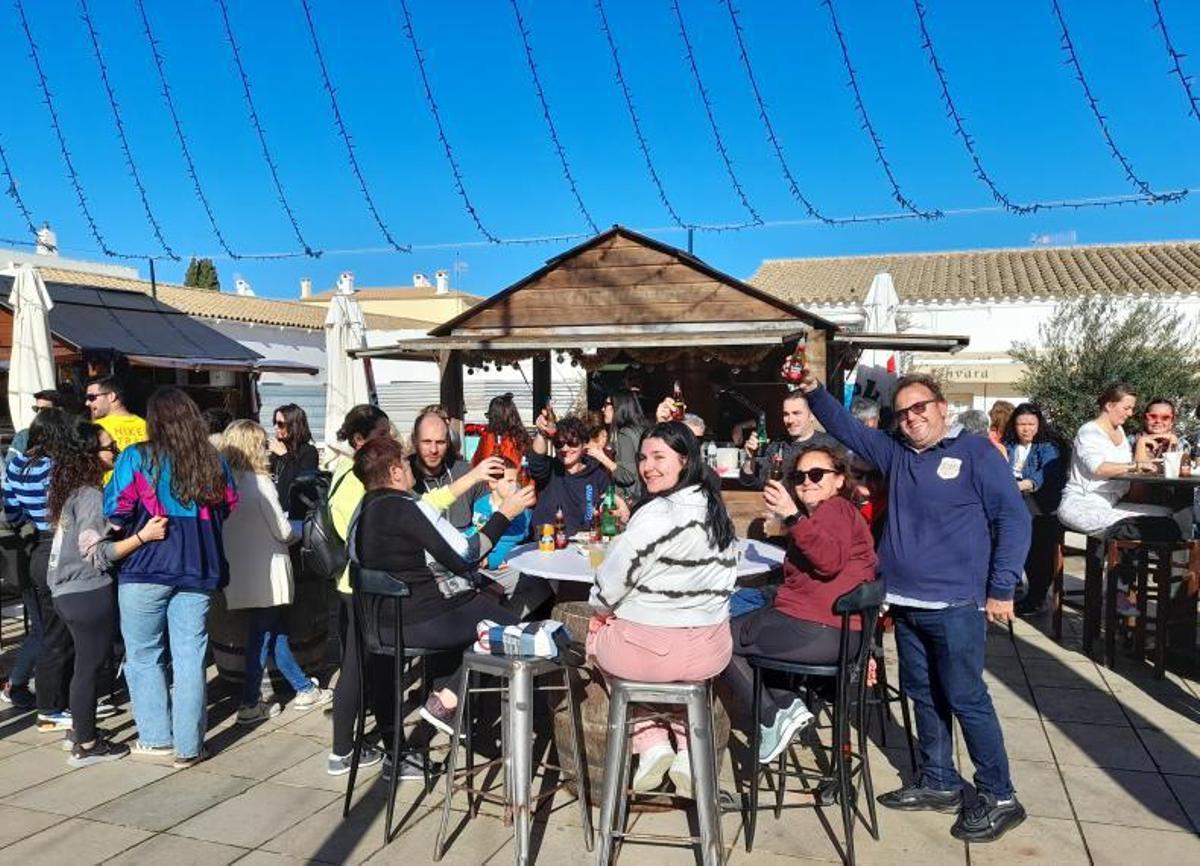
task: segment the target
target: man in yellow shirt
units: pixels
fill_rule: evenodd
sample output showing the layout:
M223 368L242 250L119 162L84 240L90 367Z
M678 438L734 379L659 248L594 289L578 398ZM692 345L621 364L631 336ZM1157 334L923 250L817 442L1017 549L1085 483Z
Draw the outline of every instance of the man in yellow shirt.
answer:
M87 386L86 401L93 422L102 427L112 438L121 450L147 439L147 427L144 419L128 411L124 401L124 389L114 377L109 376L92 380ZM104 479L106 483L111 473L106 473Z

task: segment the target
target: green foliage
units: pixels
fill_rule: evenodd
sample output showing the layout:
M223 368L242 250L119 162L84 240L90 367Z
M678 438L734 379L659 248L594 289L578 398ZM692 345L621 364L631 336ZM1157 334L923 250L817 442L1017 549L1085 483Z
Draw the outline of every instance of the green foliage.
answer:
M1039 328L1039 346L1017 342L1008 354L1025 365L1027 372L1017 387L1039 405L1064 436L1073 437L1079 426L1096 416L1096 398L1109 383L1126 382L1137 393L1139 411L1150 397L1166 397L1175 400L1182 429L1194 422L1192 415L1200 385L1196 354L1196 328L1181 314L1165 303L1143 299L1136 302L1097 294L1063 303L1052 317Z
M198 259L193 257L190 261L185 274L184 281L185 286L216 291L220 290L219 278L213 261L209 258Z

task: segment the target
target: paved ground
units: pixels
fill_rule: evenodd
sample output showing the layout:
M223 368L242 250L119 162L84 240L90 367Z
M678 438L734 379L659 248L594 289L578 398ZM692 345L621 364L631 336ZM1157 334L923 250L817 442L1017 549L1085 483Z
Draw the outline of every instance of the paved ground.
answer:
M384 848L382 783L371 770L359 786L350 819L340 817L344 782L323 772L329 743L329 718L320 712L291 711L253 730L232 724L233 702L216 687L210 714L212 760L186 771L127 760L77 771L66 766L58 735L38 734L31 715L0 711L0 839L5 862L84 866L92 863L185 864L400 863L410 866L431 862L442 793L421 799L419 784L402 786L400 812L411 811L400 834ZM1200 862L1200 694L1197 683L1174 676L1158 684L1126 662L1115 674L1082 658L1073 637L1060 646L1042 633L1048 622L1018 623L1014 642L999 628L989 638L988 682L1004 727L1017 789L1031 817L1018 829L991 846L968 846L949 837L950 816L880 812L881 841L855 834L861 863L1079 863ZM812 808L787 810L780 821L762 812L753 854L746 854L739 818L726 815L724 833L732 864L791 864L839 861L837 850ZM583 849L577 811L562 795L535 826L536 861L553 865L595 862ZM495 809L485 807L483 815L461 827L443 861L448 864L508 863L513 858L510 838ZM871 763L877 791L891 788L907 765L899 728L890 728L889 749L872 747ZM697 862L689 850L627 845L620 862L670 866ZM687 831L686 813L676 811L636 816L636 832L676 834ZM105 724L122 738L134 735L127 711ZM5 620L7 662L19 623ZM812 802L800 795L789 795L789 803ZM733 785L727 761L725 785Z

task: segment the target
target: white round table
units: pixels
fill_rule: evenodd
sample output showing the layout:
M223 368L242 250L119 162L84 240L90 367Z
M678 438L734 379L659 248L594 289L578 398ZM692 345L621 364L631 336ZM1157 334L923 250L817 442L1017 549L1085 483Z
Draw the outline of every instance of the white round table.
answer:
M514 548L506 561L507 566L517 572L554 580L592 584L596 573L591 566L586 549L573 543L564 549L551 552L539 551L536 543L531 542ZM785 557L785 551L777 546L761 541L746 539L738 539L739 552L737 570L739 578L765 573L781 566Z

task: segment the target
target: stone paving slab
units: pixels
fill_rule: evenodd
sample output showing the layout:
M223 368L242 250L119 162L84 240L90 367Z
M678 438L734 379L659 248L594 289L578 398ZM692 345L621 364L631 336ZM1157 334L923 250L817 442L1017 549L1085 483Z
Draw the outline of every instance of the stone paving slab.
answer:
M135 827L154 832L164 831L242 793L254 784L251 779L206 773L202 765L169 776L155 783L91 810L85 817L113 824Z
M1073 819L1064 819L1029 816L1023 824L994 843L968 845L971 866L1009 866L1013 864L1055 864L1059 866L1084 866L1090 862L1089 855L1078 825Z
M78 769L5 798L6 804L69 816L77 815L158 781L176 771L168 767L128 760L123 760L111 763L96 765L84 777ZM65 764L66 753L58 751L57 759Z
M1097 824L1084 821L1080 824L1095 866L1127 866L1144 863L1183 864L1200 862L1200 838L1193 833L1178 831L1164 831L1107 824Z
M4 848L17 841L35 834L64 820L62 816L24 809L0 804L0 847Z
M151 837L117 856L105 861L105 866L147 866L151 864L162 864L172 866L224 866L239 860L249 853L247 849L163 833Z
M5 862L15 864L37 864L41 866L87 866L101 863L123 852L150 837L145 831L102 823L79 818L71 818L4 848Z
M302 789L265 782L257 785L187 820L173 828L174 833L188 837L252 848L258 847L284 830L306 819L335 799L336 795L324 790Z
M1148 773L1067 766L1063 768L1063 778L1080 821L1113 824L1151 829L1174 830L1189 829L1189 821L1162 777L1155 773Z
M1069 765L1143 771L1155 771L1155 765L1137 733L1131 727L1071 722L1052 722L1047 725L1047 732L1056 758L1060 765Z

